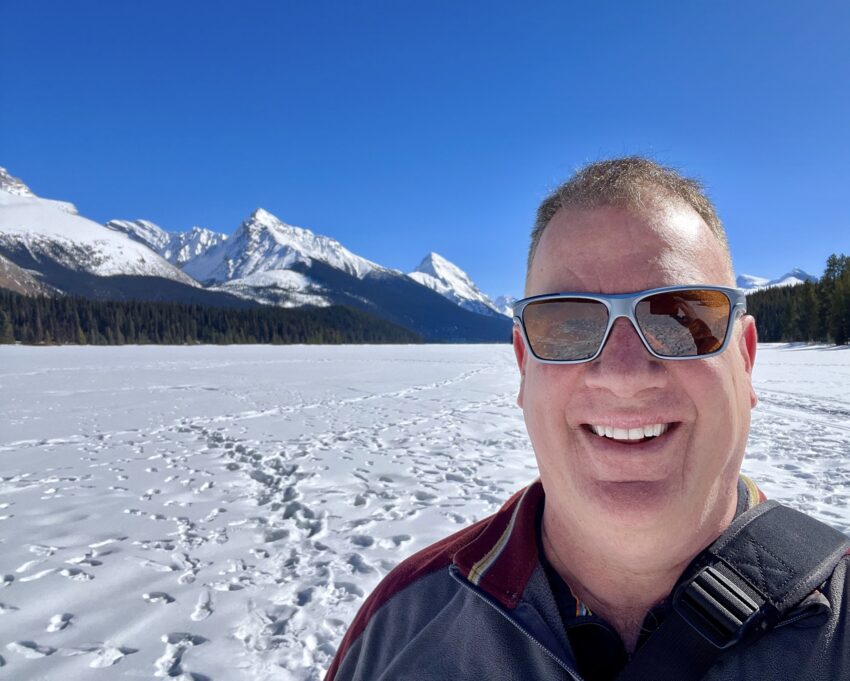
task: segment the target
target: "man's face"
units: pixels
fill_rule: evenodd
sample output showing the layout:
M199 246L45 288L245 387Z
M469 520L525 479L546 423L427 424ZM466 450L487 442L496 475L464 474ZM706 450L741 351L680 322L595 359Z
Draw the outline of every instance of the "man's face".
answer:
M617 319L601 355L595 361L573 365L546 365L533 360L515 328L514 344L522 376L518 403L522 407L546 494L546 511L582 523L585 530L666 528L672 536L699 538L730 518L734 508L736 482L747 438L751 408L756 403L750 380L756 341L753 320L748 316L735 323L733 339L725 352L711 358L685 361L658 360L648 353L628 319ZM558 211L543 234L529 273L526 295L565 292L624 293L665 286L695 284L731 285L723 250L700 217L681 203L660 202L641 211L609 207ZM634 444L594 434L590 425L630 428L658 424L668 426L663 435Z

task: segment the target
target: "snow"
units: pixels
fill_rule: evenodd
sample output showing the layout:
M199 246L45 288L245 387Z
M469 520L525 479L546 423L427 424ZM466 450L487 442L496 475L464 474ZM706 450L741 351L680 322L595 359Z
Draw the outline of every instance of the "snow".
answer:
M23 183L19 178L14 177L9 174L6 168L0 167L0 189L10 194L25 197L33 197L35 196L28 186Z
M508 295L502 295L495 299L495 304L498 310L503 314L513 319L513 306L517 299L516 297Z
M407 275L416 282L433 290L464 308L480 314L503 314L502 310L485 294L479 290L467 273L454 264L435 252L430 252L420 263L414 271Z
M385 269L375 263L356 255L331 238L316 234L307 229L286 224L260 207L236 231L227 241L212 248L184 265L185 271L200 281L210 281L221 282L233 279L241 279L257 272L290 269L295 263L302 263L309 266L315 259L361 279L371 272Z
M516 395L518 380L510 345L430 346L0 347L0 382L4 419L0 437L0 652L7 678L59 680L172 677L226 680L320 679L353 614L379 579L405 556L493 511L514 491L537 476ZM761 403L755 412L745 469L772 498L786 501L849 532L850 454L850 349L761 344L754 376Z
M196 226L186 232L172 233L147 220L111 220L105 224L107 228L126 234L131 238L146 245L177 267L181 267L191 260L201 255L214 246L226 240L227 235Z
M105 225L107 228L124 234L137 241L144 244L161 255L163 249L167 248L171 241L171 235L154 223L146 220L137 220L133 221L123 220L110 220Z
M737 287L743 289L748 293L772 287L793 286L807 282L814 282L819 279L799 268L793 268L791 271L777 278L771 280L763 277L745 274L739 275L736 280Z
M230 280L212 288L262 303L276 305L282 307L298 307L308 305L320 307L331 306L331 301L320 293L325 289L305 275L291 270L257 271L243 278Z
M107 276L123 274L165 277L191 285L198 285L193 280L145 246L121 234L78 215L72 204L35 197L16 195L0 190L0 244L11 250L26 248L37 261L44 258L55 260L72 269L85 271L99 276Z

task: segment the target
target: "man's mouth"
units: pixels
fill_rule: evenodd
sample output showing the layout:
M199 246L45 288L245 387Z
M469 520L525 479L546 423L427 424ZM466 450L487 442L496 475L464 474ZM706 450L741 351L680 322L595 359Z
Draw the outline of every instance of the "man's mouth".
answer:
M675 423L655 423L632 428L622 428L604 425L590 424L585 424L586 429L598 436L613 440L618 442L631 444L649 441L662 435L675 425Z

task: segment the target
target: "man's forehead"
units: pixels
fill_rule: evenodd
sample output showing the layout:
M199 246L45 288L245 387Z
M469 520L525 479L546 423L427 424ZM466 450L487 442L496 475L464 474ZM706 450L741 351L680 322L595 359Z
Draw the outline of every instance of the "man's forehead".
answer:
M639 290L663 285L705 283L728 284L729 276L724 250L699 215L692 208L677 202L657 202L640 208L606 206L576 209L572 208L562 209L552 218L541 238L529 273L527 291L529 295L559 290L592 291L610 293Z

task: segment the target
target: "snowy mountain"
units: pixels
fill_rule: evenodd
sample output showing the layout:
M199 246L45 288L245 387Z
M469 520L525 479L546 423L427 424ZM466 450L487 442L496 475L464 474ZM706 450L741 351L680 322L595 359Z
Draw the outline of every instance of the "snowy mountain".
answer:
M503 314L493 301L485 294L479 290L467 273L437 253L430 252L408 276L416 282L433 290L464 308L476 313L486 315L496 315Z
M18 178L11 176L5 168L0 167L0 190L16 196L31 197L35 196L31 190Z
M518 299L512 296L504 295L498 297L495 301L495 305L500 312L510 318L513 318L513 305Z
M110 229L123 233L135 240L146 245L174 265L181 267L191 260L198 257L214 246L226 240L227 235L196 226L186 232L176 233L168 232L152 222L144 220L127 221L123 220L111 220L105 224Z
M401 272L381 266L349 251L339 241L285 223L263 209L258 209L229 237L198 228L182 234L170 234L150 221L110 221L106 227L80 216L72 204L38 198L21 182L4 172L0 179L0 254L18 269L7 267L9 288L30 276L61 291L91 298L157 300L232 307L250 307L263 304L287 307L344 305L356 308L414 331L429 342L507 342L510 337L510 323L460 269L435 255L423 261L421 274L431 277L428 287ZM26 285L31 291L35 284L27 279Z
M191 278L145 246L79 215L72 204L35 197L22 183L14 194L0 188L0 252L21 267L42 270L36 266L46 260L71 270L99 276L132 275L160 277L193 286L197 285Z
M361 279L371 272L385 269L375 263L356 255L331 238L316 234L307 229L286 224L260 207L244 222L229 239L211 248L197 258L186 263L183 270L201 282L223 282L243 279L256 273L291 269L294 264L299 263L309 267L313 261L318 261Z
M206 290L190 277L145 245L123 233L105 227L80 215L73 204L36 197L21 181L3 171L0 175L0 255L4 260L0 269L0 287L28 294L45 293L66 293L95 299L167 301L226 307L251 307L257 304L223 292Z
M324 306L337 304L355 307L411 329L432 341L501 341L509 339L510 329L504 320L472 313L398 271L383 267L351 252L336 240L287 224L263 209L257 209L230 237L184 265L185 271L214 289L257 302L287 307L306 305Z
M744 274L739 275L736 280L737 287L744 290L749 293L766 288L781 286L792 286L807 282L817 282L818 278L798 268L794 268L789 272L777 278L772 280L762 277L752 275Z

